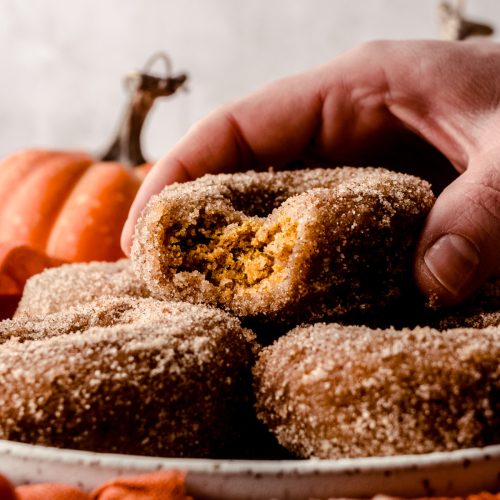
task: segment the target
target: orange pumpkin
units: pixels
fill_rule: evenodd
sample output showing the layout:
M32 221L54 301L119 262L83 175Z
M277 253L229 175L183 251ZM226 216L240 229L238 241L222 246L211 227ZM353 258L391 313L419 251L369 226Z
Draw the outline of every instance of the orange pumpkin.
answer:
M90 156L83 153L56 151L30 150L17 153L0 162L0 240L20 242L52 256L66 261L113 260L120 258L119 235L131 203L140 185L140 177L130 170L117 163L94 162Z
M31 150L16 153L0 162L0 240L25 244L52 257L70 262L100 260L114 261L123 256L120 246L120 234L131 204L143 178L150 167L145 163L140 146L140 135L143 123L156 98L173 94L186 80L186 75L159 77L143 73L137 73L128 78L133 91L119 134L108 152L99 161L82 152Z

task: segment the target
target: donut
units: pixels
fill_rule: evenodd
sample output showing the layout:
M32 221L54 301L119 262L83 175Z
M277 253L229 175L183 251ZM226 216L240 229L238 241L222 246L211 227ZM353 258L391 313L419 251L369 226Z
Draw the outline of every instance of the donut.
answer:
M23 295L16 311L15 317L32 317L43 316L81 304L93 301L98 298L104 296L122 297L120 296L146 297L150 295L145 284L134 275L129 259L122 259L116 262L99 262L68 264L46 270L39 274L35 275L28 280L23 291Z
M142 324L146 326L151 323L162 322L169 310L167 302L159 301L152 299L143 299L128 297L116 297L103 296L91 302L69 307L65 310L42 316L22 316L0 322L0 344L9 339L14 338L21 343L27 340L42 340L71 333L84 331L93 327L107 327L119 324ZM179 312L184 306L189 313L190 305L179 303L175 306Z
M208 175L191 182L170 185L151 199L138 220L131 255L133 267L138 277L145 281L154 296L224 307L240 317L262 317L291 322L342 317L372 310L378 311L401 300L411 283L411 262L416 238L434 199L428 183L415 177L373 168L340 167L333 169L309 169L293 171Z
M298 457L329 459L426 453L500 444L500 327L451 329L443 331L426 327L411 329L373 329L361 326L318 323L310 326L300 326L261 351L254 370L257 416L276 436L280 444Z
M191 304L162 302L149 298L101 298L98 303L90 303L36 320L16 319L0 323L0 439L72 449L160 456L193 457L217 457L233 455L234 448L244 440L243 434L248 431L252 406L251 371L257 347L252 332L241 327L237 319L220 310Z

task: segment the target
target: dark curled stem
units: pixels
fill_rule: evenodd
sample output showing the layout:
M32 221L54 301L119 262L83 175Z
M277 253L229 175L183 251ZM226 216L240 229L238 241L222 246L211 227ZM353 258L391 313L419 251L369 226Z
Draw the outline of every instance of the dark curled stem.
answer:
M464 17L465 5L465 0L456 0L452 2L441 1L438 8L439 14L441 37L446 40L454 40L458 41L466 39L473 36L489 36L495 31L491 25L476 22L469 20Z
M128 166L133 167L146 163L141 146L141 133L147 116L157 98L173 95L187 81L187 75L182 73L172 77L170 62L167 56L161 53L153 56L148 62L142 72L133 73L127 77L126 82L130 97L116 137L107 151L99 158L103 161L116 161ZM166 70L165 76L157 76L149 73L150 67L158 60L165 62Z

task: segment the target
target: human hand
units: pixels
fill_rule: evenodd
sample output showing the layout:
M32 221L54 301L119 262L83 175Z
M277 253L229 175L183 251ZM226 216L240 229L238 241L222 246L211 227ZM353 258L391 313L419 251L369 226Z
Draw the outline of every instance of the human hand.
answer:
M352 50L322 66L302 74L278 81L243 99L219 108L194 126L180 142L155 165L143 184L132 206L122 234L122 247L128 253L136 220L149 198L168 184L190 180L205 174L264 168L269 165L279 167L293 162L365 165L398 163L406 171L427 178L439 186L445 185L428 217L417 247L414 266L415 280L422 292L444 304L457 304L480 285L500 264L500 45L488 42L458 42L408 41L404 42L370 42ZM444 156L460 175L451 175L436 153L424 161L425 144L423 138Z

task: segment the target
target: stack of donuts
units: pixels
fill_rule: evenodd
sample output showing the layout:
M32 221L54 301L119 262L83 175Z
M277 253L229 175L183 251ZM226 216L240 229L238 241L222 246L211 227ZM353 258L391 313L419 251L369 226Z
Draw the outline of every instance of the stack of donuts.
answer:
M29 280L14 318L0 322L0 439L65 448L159 456L198 457L256 457L345 458L445 451L500 443L500 279L494 278L467 303L453 310L432 311L414 288L411 270L416 240L435 199L428 183L415 177L374 168L337 168L206 176L191 182L171 185L152 198L137 222L131 258L114 263L71 264L44 271Z

